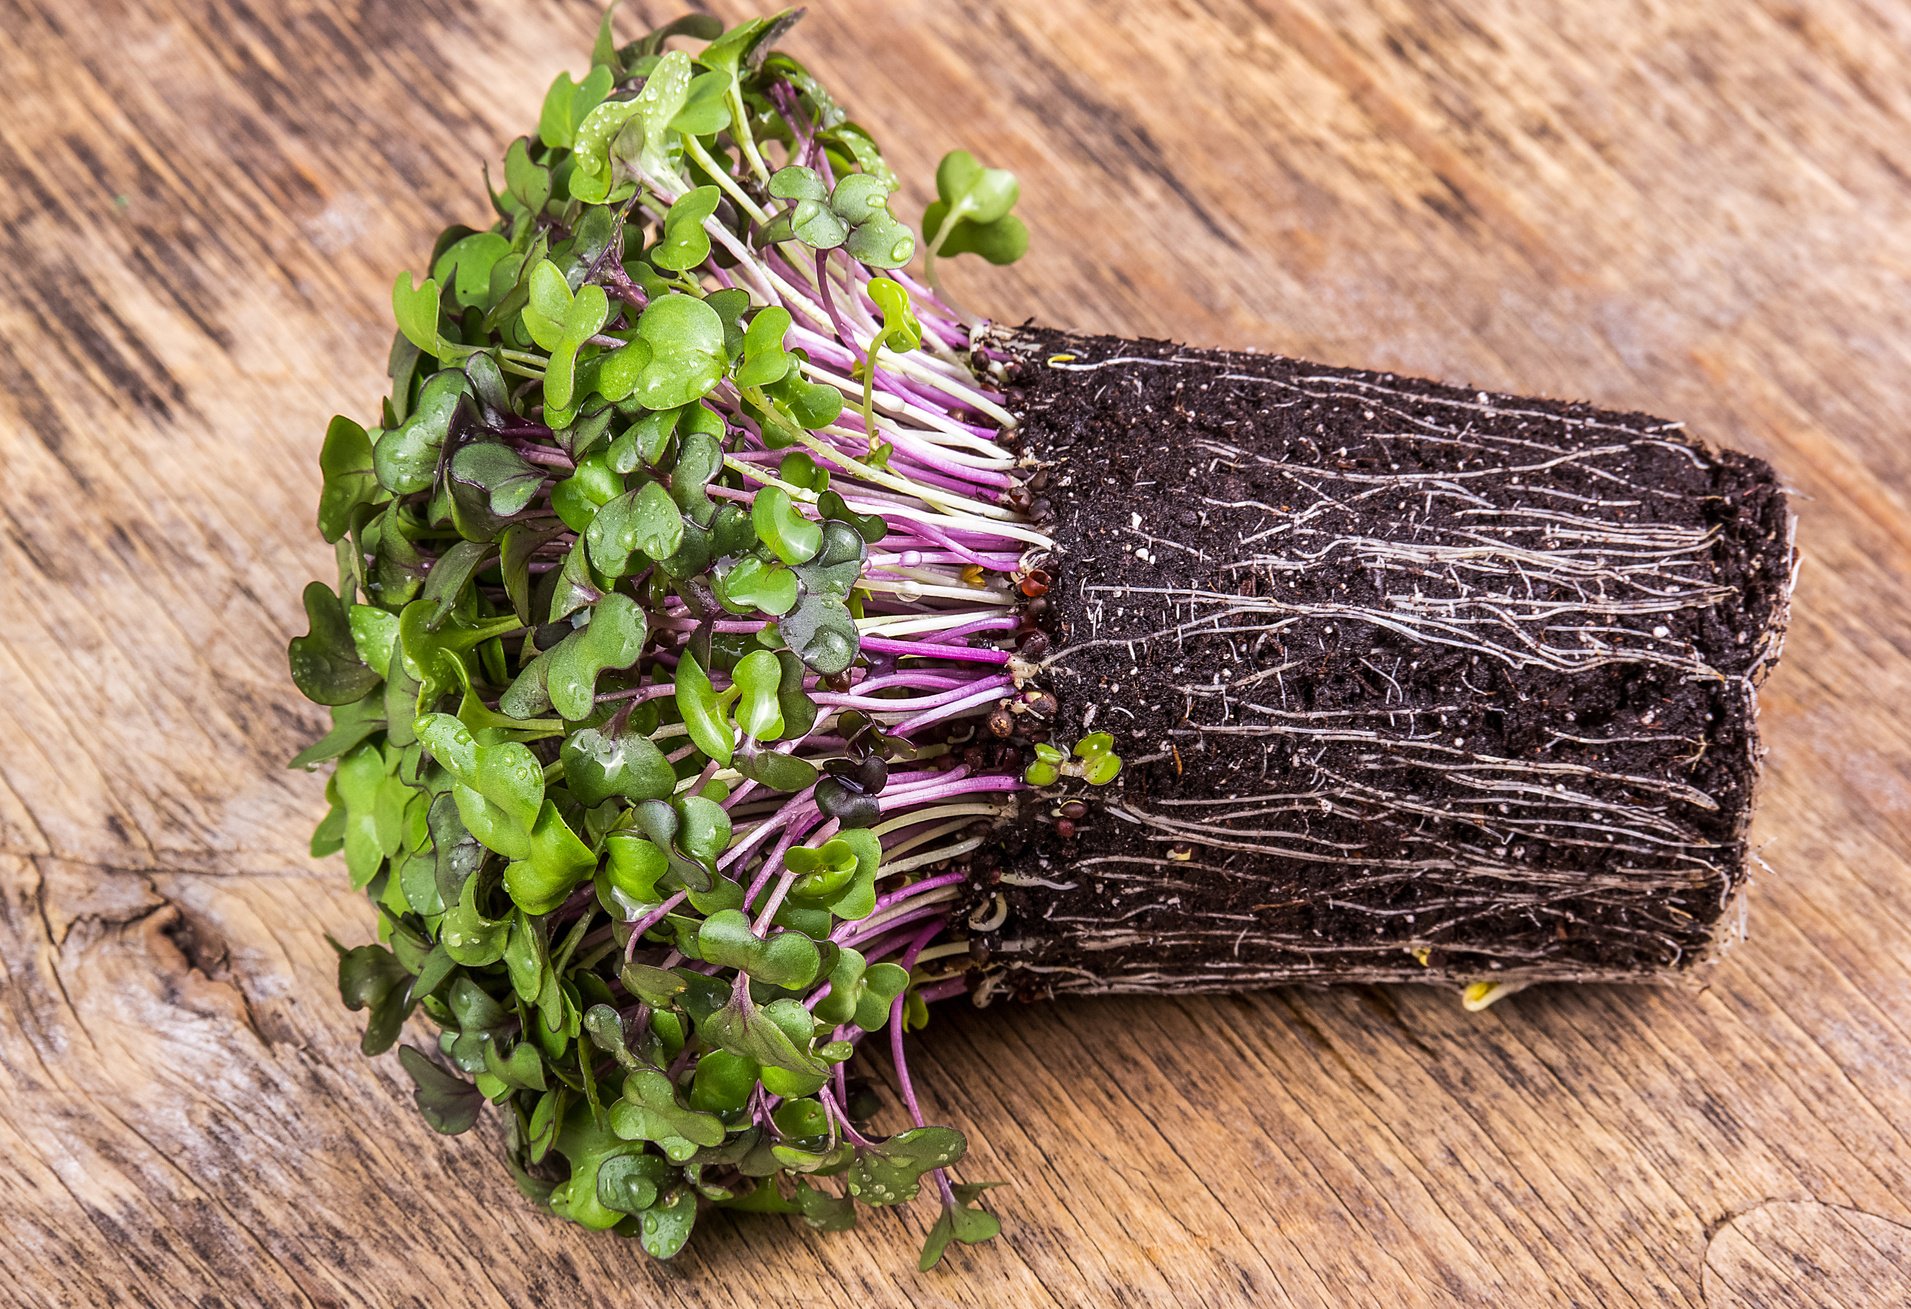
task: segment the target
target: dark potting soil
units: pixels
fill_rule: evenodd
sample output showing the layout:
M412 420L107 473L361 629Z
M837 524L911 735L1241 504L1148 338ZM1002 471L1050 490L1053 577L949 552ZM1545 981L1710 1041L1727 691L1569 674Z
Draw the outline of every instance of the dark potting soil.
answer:
M1116 784L1095 790L1073 781L1038 803L1006 845L1000 881L973 906L993 991L1229 989L1288 980L1634 977L1690 967L1731 931L1747 869L1746 833L1757 766L1755 686L1779 652L1793 562L1790 513L1771 469L1754 457L1708 449L1664 420L1273 357L1023 328L994 335L1042 516L1057 545L1039 615L1051 644L1039 680L1059 698L1058 744L1108 731L1126 764Z

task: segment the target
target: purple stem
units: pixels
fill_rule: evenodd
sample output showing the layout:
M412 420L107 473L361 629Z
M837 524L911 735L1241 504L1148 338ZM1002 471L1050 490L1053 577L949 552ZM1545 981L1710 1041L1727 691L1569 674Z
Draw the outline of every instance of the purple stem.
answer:
M904 1103L912 1121L917 1127L926 1126L907 1068L904 1052L903 1012L907 993L893 1001L890 1015L891 1053ZM939 924L926 929L906 951L901 961L903 968L913 968L915 958L941 928ZM943 1169L935 1169L934 1176L945 1207L954 1208L956 1203L952 1187Z
M1012 657L1009 652L990 649L893 639L864 635L861 642L863 648L874 652L1000 665L1007 665Z
M667 916L676 906L687 898L687 891L676 893L643 918L633 923L626 949L626 962L633 958L638 944L644 934Z

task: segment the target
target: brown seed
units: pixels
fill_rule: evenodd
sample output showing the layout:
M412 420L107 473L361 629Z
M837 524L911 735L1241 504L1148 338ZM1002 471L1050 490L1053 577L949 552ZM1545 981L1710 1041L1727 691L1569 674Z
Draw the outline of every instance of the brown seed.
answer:
M1038 597L1046 594L1053 580L1051 575L1044 569L1037 568L1030 571L1021 581L1020 589L1025 596Z
M1052 719L1059 710L1059 704L1055 696L1047 691L1038 690L1027 693L1023 699L1030 712L1042 719Z
M1029 633L1018 643L1018 653L1030 660L1040 660L1048 654L1051 645L1050 638L1038 629Z
M1010 488L1004 497L1007 504L1019 512L1026 512L1032 504L1035 498L1032 492L1024 485L1017 485Z
M1004 708L996 708L987 718L987 729L992 736L1005 740L1014 734L1016 725L1012 714Z
M1085 818L1088 812L1087 805L1079 800L1070 800L1062 805L1060 809L1061 816L1067 819L1078 820Z
M1074 838L1077 832L1077 826L1075 822L1066 818L1062 818L1055 821L1054 828L1058 836L1065 840Z

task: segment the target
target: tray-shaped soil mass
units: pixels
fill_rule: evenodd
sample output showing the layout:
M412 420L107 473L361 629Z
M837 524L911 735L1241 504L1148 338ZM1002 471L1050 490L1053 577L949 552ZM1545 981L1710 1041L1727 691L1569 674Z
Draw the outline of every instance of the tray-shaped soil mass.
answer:
M1114 786L1067 797L1090 803L1086 817L1064 821L1059 802L1038 803L976 913L991 992L1224 989L1287 981L1643 978L1689 968L1734 934L1757 761L1756 686L1780 650L1793 565L1792 518L1770 467L1746 455L1709 449L1661 419L1258 355L1023 328L993 335L1056 549L1042 619L1051 641L1040 679L1060 700L1059 742L1110 731L1127 764Z

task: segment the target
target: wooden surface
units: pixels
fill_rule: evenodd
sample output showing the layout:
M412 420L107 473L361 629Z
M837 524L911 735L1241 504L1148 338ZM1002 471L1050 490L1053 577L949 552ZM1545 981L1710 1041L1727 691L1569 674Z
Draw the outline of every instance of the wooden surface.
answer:
M311 524L319 433L334 410L370 415L381 391L392 271L417 262L441 221L481 217L478 165L531 124L549 76L582 65L595 17L586 3L0 0L0 961L0 1300L34 1304L1089 1305L1893 1305L1911 1274L1911 440L1911 25L1894 0L1491 1L1218 0L819 4L791 43L881 135L920 199L934 157L960 143L1020 172L1037 245L1020 269L955 275L968 300L1003 315L1265 348L1660 412L1771 459L1798 490L1805 563L1788 657L1764 697L1771 760L1756 832L1770 866L1751 900L1751 937L1700 990L1537 989L1474 1017L1444 993L1382 988L949 1012L923 1035L919 1080L934 1111L973 1131L975 1177L999 1177L1007 1238L925 1278L910 1271L926 1209L818 1239L779 1219L714 1220L669 1268L621 1242L537 1217L478 1136L442 1141L417 1119L395 1060L364 1061L333 994L327 934L365 940L371 917L338 868L303 856L323 782L281 767L322 718L288 686L282 656L303 581L331 567Z

